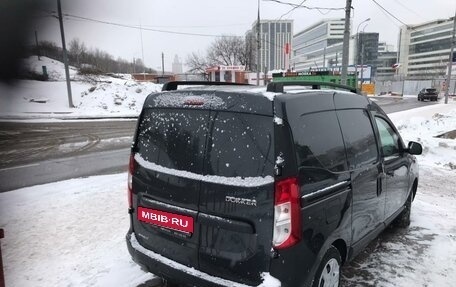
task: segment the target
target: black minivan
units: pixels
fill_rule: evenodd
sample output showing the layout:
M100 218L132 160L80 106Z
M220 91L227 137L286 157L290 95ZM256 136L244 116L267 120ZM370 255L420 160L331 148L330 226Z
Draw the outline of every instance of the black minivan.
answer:
M164 85L162 92L152 94L147 97L140 115L130 157L128 191L131 225L126 237L129 251L134 261L169 283L187 286L339 286L340 266L351 259L392 222L403 227L409 226L411 204L418 187L418 167L414 154L421 154L421 144L411 142L405 146L397 130L380 107L351 88L331 83L296 82L270 83L266 88L218 83L171 82ZM200 84L186 89L177 89L178 85Z

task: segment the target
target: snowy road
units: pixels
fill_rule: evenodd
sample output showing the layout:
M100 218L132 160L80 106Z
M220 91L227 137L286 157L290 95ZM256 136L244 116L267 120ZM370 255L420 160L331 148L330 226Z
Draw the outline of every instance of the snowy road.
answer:
M95 152L126 148L130 146L136 123L136 119L121 119L76 121L40 122L0 122L0 157L2 160L0 163L0 169L25 164L46 160L80 155Z
M0 192L27 186L57 181L77 177L103 174L126 171L130 147L137 119L112 119L110 120L39 122L0 122Z

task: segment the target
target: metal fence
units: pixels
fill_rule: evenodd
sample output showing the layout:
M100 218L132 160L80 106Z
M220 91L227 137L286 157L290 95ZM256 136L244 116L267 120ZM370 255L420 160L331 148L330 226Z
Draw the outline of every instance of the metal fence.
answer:
M375 83L375 93L378 94L392 93L402 95L417 95L422 88L426 88L431 87L436 89L443 94L445 87L445 79L435 79L433 80L377 80ZM456 79L450 80L450 84L449 95L456 95Z

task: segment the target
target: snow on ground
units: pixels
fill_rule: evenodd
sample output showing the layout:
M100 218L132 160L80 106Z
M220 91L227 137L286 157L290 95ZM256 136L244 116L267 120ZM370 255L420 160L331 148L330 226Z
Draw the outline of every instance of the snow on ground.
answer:
M126 173L70 180L25 188L0 194L0 226L5 229L6 237L1 240L7 286L136 286L154 277L142 271L131 260L126 248L124 236L128 229L126 186ZM418 156L421 174L417 196L413 204L411 226L407 229L388 229L358 257L344 269L343 286L453 286L456 281L456 214L453 209L456 204L456 174L450 163L455 163L454 140L434 138L437 134L456 129L456 104L446 105L437 105L391 114L391 118L396 122L405 140L418 140L424 144L425 150L424 155Z
M129 225L127 209L126 174L111 175L69 180L50 184L36 186L0 194L0 225L5 231L5 238L1 240L6 280L6 286L126 286L136 286L152 277L152 275L144 273L136 264L131 261L126 247L125 236Z
M41 56L39 61L37 56L33 56L23 59L22 63L25 69L29 71L33 72L37 74L43 74L43 66L45 66L48 74L49 80L54 81L65 81L64 65L62 62L46 57ZM69 72L71 80L77 77L77 68L73 67L74 66L69 66Z
M161 90L162 85L146 82L137 82L131 79L130 75L119 74L111 76L86 76L76 75L76 68L70 68L70 73L72 92L72 97L75 108L69 108L66 83L65 81L63 63L44 57L39 62L35 56L24 60L28 69L40 73L42 64L49 68L50 81L19 80L13 87L5 84L0 84L0 118L52 118L103 117L133 117L138 115L146 96L151 93Z

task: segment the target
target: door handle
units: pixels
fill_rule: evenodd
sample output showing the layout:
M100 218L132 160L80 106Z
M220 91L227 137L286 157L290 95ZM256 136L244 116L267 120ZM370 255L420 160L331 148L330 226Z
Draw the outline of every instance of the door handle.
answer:
M382 193L382 178L384 177L378 177L377 180L377 196L380 196Z

